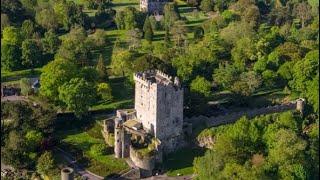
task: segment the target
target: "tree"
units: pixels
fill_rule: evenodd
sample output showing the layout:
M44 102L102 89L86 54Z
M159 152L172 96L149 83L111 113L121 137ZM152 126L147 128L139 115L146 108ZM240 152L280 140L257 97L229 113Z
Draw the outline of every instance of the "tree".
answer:
M58 100L58 95L59 95L58 91L58 87L63 85L64 83L69 82L69 80L77 75L78 73L76 65L68 61L64 61L63 59L54 59L56 60L52 61L45 66L43 68L40 78L41 85L40 90L40 94L45 97L46 97L51 100Z
M225 64L221 64L220 63L219 68L215 69L213 74L212 76L214 80L215 84L216 83L225 89L230 89L232 85L236 80L237 78L237 74L241 73L240 72L235 66L227 63Z
M180 17L177 7L178 6L174 3L166 3L164 7L164 15L163 19L164 25L164 29L169 31L170 29L176 21L180 19Z
M22 78L21 80L20 78L20 82L21 94L27 96L32 92L31 83L30 79L26 78Z
M68 82L64 83L63 85L58 88L59 94L59 100L63 102L67 107L69 110L74 111L75 115L80 118L88 112L90 106L93 104L96 92L94 87L93 84L88 83L85 79L81 78L73 78Z
M243 96L248 96L252 95L257 88L261 85L261 77L254 72L252 71L248 72L245 72L241 74L240 73L240 78L236 81L234 83L231 88L231 92L232 91L237 94L239 94Z
M42 48L45 53L51 54L55 54L57 51L61 43L61 41L57 35L51 30L50 30L46 32L45 32L44 36L41 40Z
M70 28L76 25L80 26L85 27L89 24L87 24L88 15L82 12L82 7L81 7L74 2L72 1L71 1L62 0L55 3L54 4L53 8L57 18L59 24L61 24L65 30L70 30Z
M203 77L197 76L196 79L193 80L190 85L190 91L196 93L198 93L205 96L206 97L210 96L211 92L211 83Z
M113 73L115 74L113 75L120 75L124 76L130 72L131 72L131 67L133 62L132 61L133 54L129 51L125 50L118 50L112 54L111 61L111 66L110 64Z
M124 29L125 29L125 21L124 23L125 12L123 11L118 11L116 14L115 18L115 22L117 26L117 28L121 30Z
M23 65L28 68L32 68L32 69L40 65L41 65L41 61L40 63L42 53L39 48L36 41L35 40L27 39L26 40L22 42L22 65Z
M25 141L21 133L20 133L16 131L10 131L10 132L7 139L6 140L5 145L2 150L2 157L5 163L10 165L16 168L20 168L25 167L28 165L28 158L25 152L26 152L27 148Z
M170 30L171 35L172 33L172 38L175 43L176 46L179 47L185 46L185 44L187 37L187 27L186 29L185 25L183 21L177 21L177 23L176 21Z
M7 70L11 71L20 69L21 65L21 52L18 46L5 43L1 43L1 64L4 69Z
M99 77L100 80L102 81L106 79L107 77L107 72L106 67L104 63L104 60L102 54L100 54L99 57L97 65L96 64L96 69L98 73Z
M79 26L75 26L77 27L72 28L68 34L66 35L62 41L62 43L57 52L56 57L62 58L69 61L81 66L89 65L90 63L90 57L91 53L90 50L92 49L92 45L87 37L87 34L84 28Z
M235 45L238 40L242 38L246 38L253 39L254 35L253 26L248 23L244 22L231 22L228 26L222 29L221 30L220 34L221 38L225 40L227 43Z
M1 42L10 45L20 46L23 40L21 33L19 29L12 26L9 26L5 28L4 29L2 33L2 37Z
M127 33L127 40L129 47L130 50L134 50L140 47L141 46L141 42L142 34L138 28L134 28L136 29L129 30Z
M43 136L41 132L34 130L30 130L32 131L28 131L25 136L26 140L26 143L28 147L32 152L36 151L36 148L39 147L44 137Z
M58 29L59 25L58 21L57 16L54 11L53 9L48 7L49 8L45 8L37 12L35 18L36 22L44 28L48 30L52 30L54 31Z
M257 58L256 53L256 49L254 40L247 38L242 38L237 41L235 46L232 50L231 52L232 58L237 64L247 64L251 61L255 61Z
M80 77L84 78L87 82L95 84L99 79L99 76L97 71L96 68L92 67L85 67L81 68L81 69L78 77Z
M111 101L113 97L112 96L112 90L109 84L105 83L102 83L98 84L97 88L97 92L100 97L101 95L101 98L105 101Z
M36 29L34 22L33 22L30 20L25 20L22 24L21 28L22 34L25 39L32 38L32 36L34 33Z
M104 30L97 29L99 30L96 30L94 34L90 37L90 40L92 40L94 45L98 48L103 48L106 44L107 43L106 40L106 35Z
M148 17L147 17L144 23L143 29L144 33L144 37L147 41L152 42L153 36L153 30L150 22L150 18Z
M49 175L52 170L53 172L54 166L55 168L55 163L51 152L47 151L43 153L39 158L37 162L36 168L39 173L45 176L47 176Z
M128 7L124 10L125 12L124 20L125 24L125 28L126 30L130 30L136 28L136 24L137 26L135 19L135 17L136 9L132 7Z
M302 3L295 4L294 10L294 14L301 20L301 23L302 27L305 27L305 25L310 19L311 21L312 15L312 10L310 5L306 2L300 2Z
M202 0L200 4L200 9L206 12L212 11L214 6L214 4L212 0Z

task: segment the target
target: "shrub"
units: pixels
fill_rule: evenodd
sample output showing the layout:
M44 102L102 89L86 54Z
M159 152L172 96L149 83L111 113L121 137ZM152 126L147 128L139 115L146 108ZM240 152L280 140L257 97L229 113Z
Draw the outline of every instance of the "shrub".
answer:
M111 92L112 93L110 85L106 83L100 83L97 88L97 91L99 95L100 95L103 100L107 101L111 101L112 100L112 96Z
M90 149L90 153L95 156L105 155L107 153L106 146L105 144L95 144L93 145L92 145Z

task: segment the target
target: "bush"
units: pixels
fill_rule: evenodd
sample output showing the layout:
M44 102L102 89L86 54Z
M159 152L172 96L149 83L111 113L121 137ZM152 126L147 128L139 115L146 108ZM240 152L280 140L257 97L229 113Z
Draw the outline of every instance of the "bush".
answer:
M99 97L100 95L102 99L106 101L111 101L112 99L112 94L111 90L112 92L110 85L106 83L100 83L97 88L97 93L98 91Z
M95 144L93 145L92 145L90 149L90 153L95 156L105 155L107 152L106 145L104 144Z
M22 78L20 81L20 86L22 95L26 95L25 96L30 94L32 91L31 83L30 79L26 78Z

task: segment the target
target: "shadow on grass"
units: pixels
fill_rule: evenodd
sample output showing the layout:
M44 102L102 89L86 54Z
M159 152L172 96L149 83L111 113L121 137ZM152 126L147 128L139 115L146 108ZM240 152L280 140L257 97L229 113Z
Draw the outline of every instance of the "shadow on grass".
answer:
M205 152L205 149L197 148L185 148L177 151L168 155L169 156L165 157L164 164L165 169L169 172L176 171L174 170L179 170L185 168L191 168L192 170L193 162L193 161L195 157L203 156ZM193 173L191 172L190 172L191 174Z

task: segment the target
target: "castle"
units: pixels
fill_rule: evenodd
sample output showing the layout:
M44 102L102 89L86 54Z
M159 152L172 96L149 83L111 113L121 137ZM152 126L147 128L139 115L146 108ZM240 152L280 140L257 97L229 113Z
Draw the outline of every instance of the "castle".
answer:
M146 12L150 14L162 14L163 12L164 5L168 2L170 2L170 0L140 0L140 11L142 11Z
M149 71L134 73L135 89L135 102L134 109L127 109L117 110L116 117L111 121L105 121L104 132L107 134L113 131L114 133L114 149L115 157L120 158L130 158L135 165L141 169L145 176L151 175L151 172L154 168L157 162L161 163L163 154L166 154L174 151L183 145L184 134L190 134L192 129L189 124L184 123L183 118L183 89L177 76L174 78L158 70L149 70ZM148 156L141 155L141 146L145 151L150 152Z

